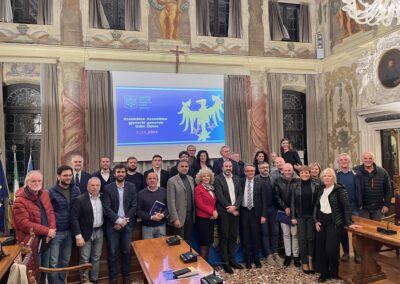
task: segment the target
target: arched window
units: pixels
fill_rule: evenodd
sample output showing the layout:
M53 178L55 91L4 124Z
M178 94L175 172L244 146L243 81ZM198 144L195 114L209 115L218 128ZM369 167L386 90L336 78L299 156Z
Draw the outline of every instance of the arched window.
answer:
M16 144L16 154L20 183L22 186L25 176L30 153L32 153L32 157L34 169L39 169L40 151L41 121L41 104L40 89L39 85L27 84L17 84L4 87L3 98L4 105L5 127L6 161L8 174L7 178L10 188L14 179L13 172L13 156L12 145Z
M299 92L293 91L283 90L283 119L284 137L289 138L294 148L299 151L300 157L303 158L304 163L307 164L307 149L306 114L306 107L305 94Z

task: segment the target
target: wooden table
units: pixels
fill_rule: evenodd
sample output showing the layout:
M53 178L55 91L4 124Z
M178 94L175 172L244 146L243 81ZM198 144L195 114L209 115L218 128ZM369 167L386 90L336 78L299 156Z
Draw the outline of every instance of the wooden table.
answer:
M174 284L178 283L185 284L189 284L200 283L200 279L205 276L212 273L213 269L204 259L199 256L197 262L185 264L180 259L180 254L187 252L190 248L186 242L181 240L181 244L176 246L168 246L166 242L166 237L161 237L152 239L133 241L132 245L148 283L155 284L163 283ZM190 278L177 280L166 280L162 271L182 269L186 267L193 267L197 270L199 274Z
M356 283L366 283L386 278L385 274L382 272L381 267L376 261L386 262L387 264L388 257L379 254L381 248L384 244L396 247L400 247L400 228L392 223L388 225L390 229L397 231L397 235L386 235L377 232L377 227L382 227L386 228L388 223L383 221L376 221L355 216L352 216L354 223L363 227L355 230L348 227L348 231L352 232L354 240L354 245L356 252L360 254L362 259L360 270L357 273L352 280ZM390 265L400 268L400 264L391 262Z
M6 275L10 268L13 263L13 262L20 251L20 247L19 243L14 245L9 246L5 246L4 245L3 250L6 255L1 261L0 259L0 280Z

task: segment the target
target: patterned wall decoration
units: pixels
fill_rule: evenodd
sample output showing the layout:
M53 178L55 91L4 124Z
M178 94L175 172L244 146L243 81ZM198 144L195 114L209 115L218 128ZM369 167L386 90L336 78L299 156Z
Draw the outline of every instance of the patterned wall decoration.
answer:
M61 159L62 163L65 163L71 154L78 153L84 156L87 156L86 149L87 135L86 133L85 120L86 98L82 95L81 88L81 78L83 67L77 64L71 63L61 63L61 68L62 104L61 113L63 126L62 127L62 136Z
M355 114L358 98L358 90L359 86L356 71L357 66L354 62L351 66L341 67L331 72L325 73L325 95L327 99L327 112L328 152L328 166L334 166L335 159L338 154L343 152L348 153L351 157L353 164L359 163L359 153L358 149L359 141L359 134L357 118Z
M19 83L26 83L39 84L40 80L40 64L18 63L5 63L3 67L3 72L4 76L3 78L4 84L9 85Z
M282 57L299 58L314 59L315 57L315 53L314 49L309 48L309 44L289 42L288 43L280 42L273 42L272 41L271 46L265 48L265 56L276 57ZM282 44L286 46L281 46Z
M185 43L189 43L190 37L190 25L188 13L190 0L148 0L151 7L149 17L149 39L154 42L161 39L168 40L181 41Z
M267 120L266 99L266 92L263 85L264 77L264 72L252 72L250 76L251 84L251 90L249 98L249 106L250 140L250 145L251 149L250 154L254 154L256 150L264 150L269 152L269 148L267 136L268 130Z
M345 12L341 9L343 5L342 0L330 0L330 6L331 28L331 47L343 42L342 41L346 38L361 31L368 30L371 28L366 25L357 24L354 20L349 18Z
M398 32L390 35L390 36L383 38L378 41L374 50L364 53L358 60L357 74L360 82L360 86L358 94L360 98L359 103L359 108L367 108L372 106L396 102L400 101L400 34ZM392 84L382 83L382 80L386 77Z

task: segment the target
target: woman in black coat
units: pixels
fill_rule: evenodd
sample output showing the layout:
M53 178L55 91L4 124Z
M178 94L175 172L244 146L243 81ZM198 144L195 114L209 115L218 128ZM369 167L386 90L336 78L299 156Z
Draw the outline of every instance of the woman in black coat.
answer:
M313 217L313 213L318 193L320 188L318 184L311 180L310 169L308 166L300 166L299 173L300 179L296 181L296 186L292 193L291 205L292 221L293 224L297 224L298 230L298 238L301 260L303 268L303 272L307 274L311 273L315 273L313 262L315 247L315 226Z
M329 279L338 279L340 242L342 233L346 226L353 228L361 227L352 223L351 216L351 211L348 197L346 189L340 184L336 184L336 176L333 168L328 168L321 172L321 177L323 184L323 189L319 192L315 206L313 215L315 223L316 232L316 265L318 270L321 274L318 280L321 284Z
M302 163L299 156L298 152L292 148L291 144L288 138L285 138L281 139L281 157L286 161L284 162L289 163L293 166L297 173Z

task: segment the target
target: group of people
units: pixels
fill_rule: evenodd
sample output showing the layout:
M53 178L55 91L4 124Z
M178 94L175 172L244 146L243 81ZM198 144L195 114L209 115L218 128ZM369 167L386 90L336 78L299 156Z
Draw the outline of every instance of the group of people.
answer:
M369 152L362 153L362 164L352 169L350 165L350 155L343 153L337 157L338 171L328 168L322 171L318 163L303 166L297 152L291 148L289 140L285 138L281 142L281 155L257 151L253 163L244 164L237 153L231 154L229 146L223 146L220 150L221 157L215 160L212 165L206 150L196 151L195 145L189 145L186 150L179 152L179 162L168 171L162 168L162 157L157 154L152 157L152 168L142 174L137 171L138 160L134 157L129 157L126 162L115 165L112 171L109 157L101 157L100 170L92 174L83 171L83 158L79 155L72 156L69 165L62 165L57 170L57 183L47 191L42 187L42 174L38 171L32 171L27 174L24 187L17 191L13 208L14 224L18 240L27 242L31 228L39 239L39 259L41 267L68 267L73 241L80 250L80 263L93 263L92 271L81 271L81 283L98 283L99 264L104 236L107 241L110 283L117 283L117 258L120 253L122 257L121 265L124 283L130 283L129 276L131 269L131 243L133 235L133 227L138 217L142 220L142 239L154 238L166 235L168 225L172 227L172 232L186 240L191 240L193 229L197 229L201 256L207 260L209 249L214 240L214 224L218 225L219 246L222 259L222 267L228 273L234 273L234 269L244 269L234 258L239 235L242 244L246 268L261 267L260 257L265 256L268 265L281 265L278 253L279 223L281 227L285 251L284 266L290 266L292 259L295 266L303 268L304 273L320 272L319 283L338 276L340 242L343 247L342 261L349 261L349 240L345 227L358 227L352 223L351 214L373 219L380 219L388 210L392 193L389 176L385 170L375 164L373 154ZM47 274L48 283L63 283L65 275L61 273ZM41 283L45 283L47 275L41 274ZM357 253L355 261L361 261Z

